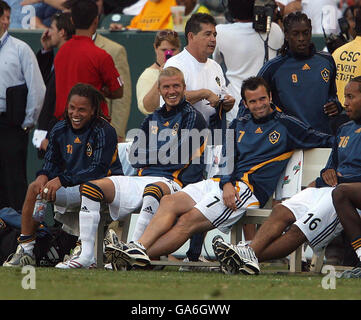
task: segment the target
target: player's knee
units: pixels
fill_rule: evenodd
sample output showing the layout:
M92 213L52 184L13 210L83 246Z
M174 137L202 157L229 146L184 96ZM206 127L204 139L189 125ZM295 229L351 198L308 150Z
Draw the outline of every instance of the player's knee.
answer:
M275 205L272 210L270 217L273 219L280 221L282 221L284 224L289 225L295 222L296 221L295 217L291 211L285 206L280 203L280 204Z
M332 198L334 206L336 207L342 203L345 199L347 192L347 186L340 184L332 191Z
M159 202L160 202L164 194L162 189L159 185L150 183L152 184L145 185L147 186L144 188L143 197L149 196L155 199Z
M98 202L100 202L104 200L104 194L102 190L97 184L91 182L87 182L83 184L81 188L81 196L83 196L91 200Z
M296 247L297 247L305 242L306 242L307 239L304 233L303 232L297 225L293 224L287 232L287 233L291 238L290 242L295 243Z
M28 195L36 196L37 195L39 191L38 188L39 188L38 184L34 181L30 183L27 190Z
M172 213L176 212L177 204L172 195L164 195L161 200L160 202L160 206L163 208L165 208L167 212Z
M178 218L176 225L180 232L188 234L192 234L193 226L194 228L194 223L193 218L191 213L186 213Z

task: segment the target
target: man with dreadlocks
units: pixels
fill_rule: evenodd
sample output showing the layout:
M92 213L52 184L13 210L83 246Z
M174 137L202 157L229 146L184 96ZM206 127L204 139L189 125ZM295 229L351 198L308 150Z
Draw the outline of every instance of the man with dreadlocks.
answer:
M43 199L64 207L68 206L70 202L80 205L80 198L79 185L87 181L104 177L108 175L122 175L122 169L117 153L117 135L115 130L103 116L101 105L104 100L103 95L91 85L78 83L72 88L68 96L64 119L56 124L50 133L49 142L42 169L37 174L37 178L29 185L22 211L21 234L18 240L19 244L11 259L5 262L3 266L14 267L20 267L26 265L35 265L36 261L33 251L35 243L35 233L39 225L38 221L34 220L32 215L38 194Z
M262 77L270 84L272 93L273 102L287 114L297 117L305 123L317 130L326 133L331 133L331 127L329 122L335 118L343 109L337 99L335 82L336 72L336 67L332 56L324 52L316 52L314 45L311 41L312 33L311 21L306 14L298 12L287 15L283 21L285 36L285 41L281 51L281 55L271 60L262 67L258 74Z

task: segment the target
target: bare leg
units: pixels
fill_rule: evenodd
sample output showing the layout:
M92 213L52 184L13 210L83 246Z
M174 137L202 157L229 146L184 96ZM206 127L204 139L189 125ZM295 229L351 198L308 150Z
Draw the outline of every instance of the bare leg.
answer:
M145 230L143 234L138 241L146 248L148 248L160 237L169 230L171 229L175 222L178 217L193 208L195 204L194 200L189 196L185 193L180 191L172 195L164 196L161 200L158 210L154 216Z
M340 184L334 189L332 193L333 203L341 223L349 240L352 241L357 238L361 237L361 220L356 208L361 209L361 183L350 183L346 184Z
M155 241L147 251L150 258L154 258L172 253L181 247L194 233L198 233L211 230L215 227L211 223L197 208L192 208L191 210L181 216L180 217L175 225L166 233Z
M277 259L285 257L294 251L302 244L307 240L303 233L296 225L292 225L290 229L287 232L276 239L261 252L257 256L259 262L275 259Z
M93 181L89 181L92 183L98 186L102 191L104 195L104 199L106 203L110 203L114 201L115 193L115 187L111 179L105 178L97 180Z
M286 207L278 203L273 209L270 216L261 226L250 245L250 247L254 250L257 257L262 257L265 250L272 243L279 238L288 226L295 222L295 218L292 212Z
M254 224L245 224L243 227L244 236L246 241L251 241L255 236L257 230L256 229L256 225Z
M28 188L22 210L21 227L21 233L25 235L33 235L36 231L39 224L39 223L32 218L32 216L36 200L37 194L37 190L35 190L34 185L35 184L31 183Z

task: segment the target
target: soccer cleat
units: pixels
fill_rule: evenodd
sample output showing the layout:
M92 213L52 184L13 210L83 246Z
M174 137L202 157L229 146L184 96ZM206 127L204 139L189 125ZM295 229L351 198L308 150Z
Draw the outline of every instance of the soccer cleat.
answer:
M220 263L221 264L220 271L225 274L235 274L239 273L239 268L238 264L236 264L234 260L228 258L229 250L228 245L223 239L221 236L218 235L213 238L212 243L212 247L214 252L217 259Z
M213 245L213 249L218 260L221 264L221 270L223 273L230 274L242 273L247 275L251 275L258 274L260 270L259 267L258 260L254 253L253 249L246 244L240 243L237 245L230 244L224 241L220 237L212 241Z
M115 247L113 246L117 246L120 245L117 235L113 229L108 229L105 235L103 243L104 249L104 259L105 263L111 263L113 250L108 250L110 249Z
M216 235L212 240L212 247L215 255L218 261L220 262L222 261L224 257L225 251L222 247L218 246L218 243L223 242L224 242L224 240L220 235Z
M81 268L88 269L92 269L96 268L96 264L95 261L87 262L89 261L82 261L80 257L79 256L75 256L75 257L68 260L67 261L58 263L55 267L55 268L62 269L72 269Z
M259 263L254 251L253 250L248 244L240 242L235 246L237 255L233 256L235 260L239 259L240 268L239 269L240 272L247 275L258 275L260 271Z
M104 245L105 247L110 244L115 245L119 244L119 240L117 235L115 231L112 229L108 229L105 235L104 240Z
M66 262L70 260L80 256L82 248L81 246L81 242L79 241L78 241L75 248L71 250L70 255L65 255L63 261L64 262Z
M344 271L341 275L340 278L361 278L361 262L359 262L353 269Z
M146 267L150 264L150 260L145 250L135 243L131 242L126 244L122 243L118 246L114 246L112 249L114 250L113 255L113 263L125 261L132 267L138 267L142 268ZM111 249L109 245L106 248Z
M4 267L21 267L29 265L34 266L36 266L36 260L34 255L31 255L25 252L21 245L18 245L18 246L15 253L10 255L6 261L3 264Z
M106 262L111 264L111 266L112 270L116 271L123 270L127 270L131 269L131 266L126 259L124 259L122 254L120 253L121 251L126 249L127 247L125 243L121 241L119 241L117 237L116 240L118 241L111 241L110 242L108 237L107 242L107 243L104 249L105 260ZM115 240L115 238L111 237L114 240ZM105 240L104 243L106 242Z

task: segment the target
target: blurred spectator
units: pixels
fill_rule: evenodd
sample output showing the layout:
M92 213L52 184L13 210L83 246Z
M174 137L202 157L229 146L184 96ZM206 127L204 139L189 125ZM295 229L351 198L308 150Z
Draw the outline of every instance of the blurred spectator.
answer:
M98 24L98 8L93 1L79 0L72 3L71 8L71 15L76 31L75 35L61 47L54 60L56 80L56 104L55 115L58 119L62 118L66 104L67 96L70 90L76 83L81 82L93 85L97 89L102 91L104 95L108 98L114 99L121 98L123 94L123 84L118 72L115 67L114 62L111 56L103 50L97 47L92 41L92 37L96 31ZM109 117L109 112L106 104L102 104L102 109L105 115Z
M353 78L361 75L361 14L360 9L356 11L355 22L355 32L356 36L354 40L336 49L332 55L335 61L337 69L336 82L338 99L343 106L345 99L344 94L344 90L347 83Z
M353 39L356 37L355 26L355 15L356 11L355 10L359 7L354 6L350 6L346 8L343 14L343 16L346 20L348 24L349 27L347 37L348 35L348 39Z
M179 6L184 6L185 8L185 16L183 22L183 31L185 26L185 25L188 20L191 16L192 14L197 13L205 13L210 14L210 10L205 6L198 3L200 1L194 0L176 0L176 4ZM171 19L168 28L173 30L174 28L173 21L172 17Z
M161 70L162 70L165 63L168 58L179 53L181 45L181 43L177 32L167 29L157 32L154 42L155 61L152 65L146 68L140 76L137 82L136 88L138 108L145 115L152 113L155 109L159 107L160 96L157 81ZM146 101L146 105L158 106L154 109L146 110L143 101Z
M131 104L131 78L126 49L121 45L97 33L93 35L95 45L104 50L112 56L116 68L123 82L123 94L122 98L112 99L106 99L112 124L116 130L118 138L118 142L125 142L127 124L130 112Z
M131 104L131 78L126 49L122 45L103 36L96 32L92 37L96 46L106 51L113 59L116 68L123 82L123 94L122 98L112 99L106 99L112 124L116 130L118 138L118 142L124 142L125 140L127 124L130 112ZM94 0L98 8L98 12L99 18L103 11L103 0Z
M43 103L45 92L45 86L42 77L35 55L30 47L24 42L9 35L8 30L10 22L11 7L4 1L0 0L0 104L0 155L0 208L9 207L20 210L25 197L27 186L27 172L26 167L29 131L34 127L38 119Z
M45 3L34 4L36 14L37 15L31 19L33 19L32 23L32 27L33 25L35 29L46 29L51 26L50 25L52 20L52 16L56 13L61 12L61 11Z
M138 1L134 3L134 4L123 9L123 14L128 15L139 15L142 10L144 6L147 1L148 0L138 0Z
M311 31L311 22L307 15L300 12L292 13L285 17L284 21L285 43L281 50L281 56L271 60L263 66L258 75L263 77L270 85L272 93L272 101L287 114L297 117L302 121L316 130L326 133L331 133L331 123L334 118L342 109L337 99L335 79L336 75L336 67L331 55L323 52L316 52L315 46L311 41L312 36Z
M120 0L122 1L116 0L104 0L104 14L106 15L114 13L123 13L123 10L128 7L133 5L140 1L136 0Z
M326 34L337 33L340 31L338 24L338 19L342 16L342 12L338 8L335 0L296 0L294 1L290 1L285 5L283 15L285 16L292 12L302 11L304 13L311 19L312 25L312 34L323 34L323 27Z
M48 136L52 128L58 120L54 115L56 100L56 91L54 65L54 49L59 49L64 43L70 39L75 32L74 26L71 21L70 13L58 13L53 16L50 28L44 31L40 39L42 47L42 49L37 52L37 59L46 87L45 99L44 100L43 107L39 116L38 127L34 132L34 137L40 136L46 134L46 137L40 141L39 152L39 157L43 157L47 148L48 142Z
M144 31L150 31L161 30L165 29L169 27L171 17L171 13L170 8L176 5L176 0L148 0L145 4L142 10L139 15L135 16L132 20L129 26L126 27L129 29L138 29ZM109 28L111 30L118 30L124 27L120 24L112 23Z
M225 75L229 82L227 86L229 92L236 100L235 107L231 112L237 113L238 106L241 99L241 88L243 80L256 75L264 63L266 54L265 47L267 37L266 33L259 33L253 29L253 14L254 0L228 0L228 10L234 21L228 24L219 24L216 26L217 36L217 42L215 50L212 58L220 64L224 63L225 67ZM269 59L276 57L278 50L282 47L284 40L284 36L282 30L276 23L272 23L268 41L268 55ZM247 42L247 46L243 45Z

